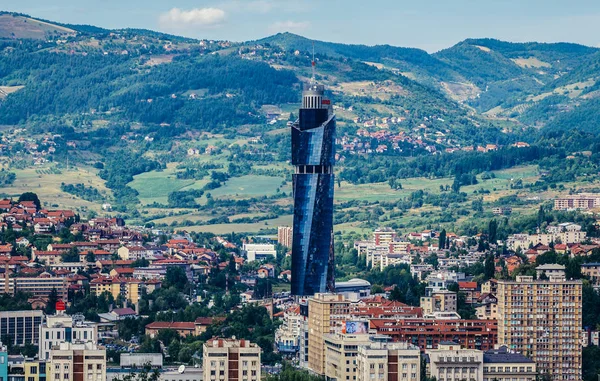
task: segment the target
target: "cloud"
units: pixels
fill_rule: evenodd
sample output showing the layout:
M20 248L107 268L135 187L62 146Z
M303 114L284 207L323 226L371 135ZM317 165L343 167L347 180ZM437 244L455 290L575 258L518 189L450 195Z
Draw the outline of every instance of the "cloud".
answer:
M270 25L269 28L270 33L286 32L302 32L306 30L311 26L310 22L306 21L300 22L291 21L282 21L276 22Z
M225 21L226 13L222 9L214 8L197 8L188 10L184 10L177 8L173 8L159 16L159 24L162 28L171 29L181 29L193 27L200 28L210 28L219 26Z

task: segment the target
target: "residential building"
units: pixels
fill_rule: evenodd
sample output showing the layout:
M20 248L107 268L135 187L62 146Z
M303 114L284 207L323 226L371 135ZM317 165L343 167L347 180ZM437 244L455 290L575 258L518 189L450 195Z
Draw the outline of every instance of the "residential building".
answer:
M356 358L358 354L358 349L360 345L366 345L370 343L370 335L368 334L368 322L347 322L350 324L362 324L366 329L360 331L364 332L358 334L352 333L342 333L328 334L324 336L325 348L325 376L327 380L337 380L342 381L355 380L356 374Z
M38 345L40 325L41 325L43 318L43 312L40 310L31 310L27 311L4 311L0 312L0 336L7 344L10 339L10 344L21 346L27 344L31 344Z
M23 363L24 373L24 381L46 381L46 360L32 360L28 359Z
M8 356L7 347L0 342L0 381L8 381Z
M334 290L333 214L335 143L336 121L331 102L324 98L324 86L315 84L314 79L304 87L302 107L299 111L299 118L291 127L292 149L292 163L295 167L293 178L294 209L292 255L292 278L291 291L292 295L308 296Z
M359 346L356 361L356 381L370 381L374 380L389 381L413 381L420 380L421 368L421 362L420 349L408 343L396 342L372 341L368 344Z
M581 271L583 275L588 277L593 284L597 286L600 285L600 264L599 262L595 262L593 263L585 263L581 265Z
M351 303L341 295L335 294L318 294L308 300L308 368L313 372L319 375L325 375L325 343L324 339L326 334L334 333L337 327L341 327L342 323L347 317Z
M423 310L423 315L430 315L436 312L457 312L457 293L443 289L441 290L432 292L430 296L420 297L420 306Z
M189 335L196 335L196 327L194 322L162 322L156 321L151 323L150 323L145 326L145 334L153 338L157 335L159 331L168 329L175 330L181 337L185 337Z
M452 342L441 342L437 349L432 349L427 351L429 358L429 370L428 368L429 377L434 377L438 380L457 380L480 381L484 381L483 370L483 352L479 350L469 349L462 349L458 343Z
M411 318L403 319L382 319L370 319L370 327L376 330L377 334L388 335L395 341L407 342L420 347L422 351L438 348L442 342L454 341L468 349L487 350L494 348L497 342L498 334L497 322L493 320L467 320L454 318L450 319L428 319L424 318L416 319Z
M274 244L264 244L244 243L242 250L246 253L247 261L252 262L257 260L259 261L267 259L274 259L277 254Z
M279 226L278 229L278 243L283 246L291 248L292 246L292 241L293 231L292 227L286 226Z
M163 364L163 353L120 353L120 366L124 368L142 368L146 365L150 365L150 367L155 368L162 368Z
M39 360L48 360L50 357L50 351L62 342L90 342L96 346L98 339L98 334L97 325L93 322L86 322L83 315L76 315L72 316L63 314L64 311L57 311L58 314L46 316L45 322L40 326L39 349Z
M67 290L65 278L53 276L46 272L45 272L35 277L15 277L9 279L9 293L14 294L15 290L21 291L30 294L35 297L48 297L54 288L58 294L59 299L66 299L66 294Z
M63 342L58 346L51 350L46 372L48 381L106 381L106 351L98 348L90 342L86 343L75 343Z
M581 280L567 280L563 273L551 273L548 280L534 280L532 276L517 276L516 281L498 280L498 343L523 354L533 359L541 373L550 373L555 380L564 380L581 379L582 365L581 343L582 337L582 284Z
M300 314L300 308L298 307L284 312L283 322L278 328L275 333L275 344L279 353L286 354L293 354L298 353L300 346L302 326L307 317Z
M487 351L483 353L483 381L512 381L516 380L527 381L533 381L537 380L537 368L535 362L522 354L516 352L512 352L505 346L501 346L500 348Z
M497 304L498 300L496 296L490 293L480 296L475 307L476 314L478 319L484 320L489 319L497 320L498 317L497 312Z
M140 292L140 284L143 282L135 278L109 277L101 276L90 281L90 291L99 296L106 292L111 294L115 300L120 297L132 303L136 304L139 302Z
M370 296L371 287L371 283L363 279L353 278L348 281L342 282L336 282L335 287L336 293L344 295L345 298L352 301L356 301L362 298Z
M586 210L600 207L600 194L592 193L581 193L577 194L559 197L554 200L554 210L567 210L582 209Z
M246 340L242 340L213 338L203 344L203 381L261 381L261 348L257 345Z

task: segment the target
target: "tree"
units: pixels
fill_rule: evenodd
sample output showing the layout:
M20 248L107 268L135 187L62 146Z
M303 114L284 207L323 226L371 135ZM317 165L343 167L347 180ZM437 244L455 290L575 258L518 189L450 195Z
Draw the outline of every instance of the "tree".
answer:
M48 301L46 307L44 311L46 315L53 315L56 311L56 304L58 301L58 294L56 288L53 287L48 297Z
M61 255L62 262L68 263L75 262L79 262L80 260L79 252L77 248L72 246L69 250Z
M180 291L184 291L188 285L189 282L185 271L182 267L178 266L172 266L168 267L165 275L164 285L166 288L173 287Z
M446 247L446 236L447 234L445 229L442 229L439 236L438 245L439 249L445 249Z
M484 269L484 276L485 280L487 280L493 278L495 274L495 267L494 256L492 255L488 255L485 260Z
M89 263L95 263L96 261L94 253L92 251L88 251L86 255L86 262Z
M491 219L488 225L488 231L489 241L492 245L497 243L497 222L495 219Z
M36 193L30 192L25 192L19 197L18 202L20 203L24 201L33 201L36 206L36 207L39 211L41 208L41 204L39 199Z
M545 212L543 206L544 205L540 205L538 212L537 221L538 227L541 227L543 222L546 220Z

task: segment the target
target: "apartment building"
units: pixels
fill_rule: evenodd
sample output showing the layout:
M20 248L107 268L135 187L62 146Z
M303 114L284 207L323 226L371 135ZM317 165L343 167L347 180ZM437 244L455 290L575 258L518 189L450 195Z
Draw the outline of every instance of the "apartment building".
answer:
M278 229L277 239L279 244L286 247L291 248L292 244L292 242L293 228L288 226L279 226Z
M214 338L203 344L203 381L260 381L261 377L261 349L258 345L246 340L241 340Z
M130 302L136 304L138 303L140 295L140 284L143 282L138 279L118 277L109 277L101 276L90 281L90 291L94 293L97 297L101 295L105 292L108 292L116 299L121 296Z
M429 358L429 367L428 372L430 377L434 377L439 381L461 380L476 381L483 381L483 352L479 350L469 349L461 349L460 345L454 342L441 342L437 349L432 349L427 351Z
M74 343L64 342L50 350L50 358L47 363L46 372L48 381L106 381L106 351L98 348L90 342L86 343Z
M325 375L325 335L335 332L335 327L341 327L341 323L345 320L348 315L351 302L345 299L343 295L318 293L309 299L308 304L308 369L319 375Z
M325 376L328 381L352 381L356 380L356 361L359 346L370 344L370 336L365 329L360 334L348 333L338 333L325 335ZM368 322L361 322L359 323L368 326Z
M7 381L8 379L8 356L7 347L0 342L0 381Z
M43 318L43 312L40 310L30 310L28 311L4 311L0 312L0 337L7 344L9 339L12 345L20 345L31 344L38 345L39 335L39 331Z
M523 381L535 381L537 378L537 368L535 362L522 354L510 351L505 345L498 349L490 350L483 353L483 381L512 381L516 380Z
M48 297L54 288L58 294L59 299L66 299L66 294L67 290L65 278L55 277L47 273L43 273L36 277L15 277L9 279L8 289L10 294L14 295L15 290L21 291L30 294L35 297Z
M457 312L457 294L454 292L446 290L439 290L431 293L431 296L420 297L420 306L423 310L423 315L431 315L436 312Z
M356 381L370 381L374 380L389 381L413 381L420 380L421 366L421 357L419 348L408 343L396 342L372 341L371 343L359 346L356 361Z
M579 194L569 195L561 197L556 198L554 201L554 210L565 210L582 209L586 210L600 207L600 194L590 193L581 193Z
M72 316L63 314L64 311L57 311L57 315L50 315L46 316L46 321L40 326L39 335L39 359L44 360L49 360L51 350L62 342L90 342L96 346L98 339L97 325L92 322L85 322L83 315L78 315Z
M567 280L564 274L553 270L550 275L546 274L547 280L534 280L532 276L517 276L516 281L498 280L498 343L523 354L535 361L540 372L552 374L554 380L566 380L581 379L582 365L581 343L582 337L582 280Z

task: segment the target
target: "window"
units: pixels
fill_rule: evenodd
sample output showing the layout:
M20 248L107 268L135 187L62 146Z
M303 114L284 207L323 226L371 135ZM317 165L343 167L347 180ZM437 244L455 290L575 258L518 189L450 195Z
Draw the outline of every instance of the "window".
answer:
M69 379L69 373L64 373L64 379L67 380Z
M33 377L28 377L28 381L33 381L36 379Z
M97 370L102 370L102 364L97 364L97 367L96 365Z
M30 369L30 373L35 374L37 374L38 373L37 366L32 366Z
M88 370L93 370L93 364L88 364Z

